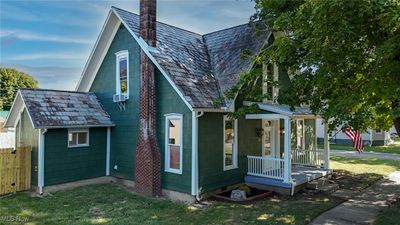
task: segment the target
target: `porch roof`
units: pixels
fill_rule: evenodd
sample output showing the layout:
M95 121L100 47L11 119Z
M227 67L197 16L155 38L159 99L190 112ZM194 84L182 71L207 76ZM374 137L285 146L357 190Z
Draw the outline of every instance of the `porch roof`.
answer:
M269 113L269 117L284 118L284 117L299 118L319 118L319 115L314 114L310 109L309 107L294 107L294 110L292 111L290 106L288 105L283 104L271 103L265 102L267 103L243 101L245 102L242 103L246 106L250 106L254 104L258 104L259 109L269 112L250 115L245 116L247 117L248 116L254 119L256 119L256 117L259 117L259 119L263 119L267 113L268 115ZM279 114L277 115L273 116L275 115L273 114Z

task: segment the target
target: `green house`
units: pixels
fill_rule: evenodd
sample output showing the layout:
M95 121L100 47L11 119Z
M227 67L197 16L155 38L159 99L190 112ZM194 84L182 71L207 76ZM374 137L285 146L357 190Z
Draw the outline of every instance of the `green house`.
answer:
M275 34L265 27L259 33L250 25L246 24L202 35L157 21L157 47L149 47L139 34L139 16L112 6L83 72L75 92L48 90L20 90L4 126L16 128L17 146L25 145L32 146L32 185L37 187L40 192L51 190L52 186L98 178L109 181L121 182L127 185L135 185L135 153L139 134L140 92L140 53L145 54L155 66L157 134L161 157L161 185L165 196L186 201L229 189L244 183L259 187L293 194L297 187L311 180L329 174L329 146L326 141L324 150L317 149L316 121L318 117L305 107L298 107L291 111L290 106L276 104L275 100L280 90L265 83L260 84L270 98L262 102L245 102L240 96L232 100L225 99L217 108L215 102L223 97L223 93L235 85L241 73L251 70L255 65L249 57L243 57L244 50L255 56L264 46L273 42ZM263 72L265 78L279 82L282 87L290 81L289 75L275 65L265 65ZM259 112L234 120L226 115L242 105L254 105L258 106Z

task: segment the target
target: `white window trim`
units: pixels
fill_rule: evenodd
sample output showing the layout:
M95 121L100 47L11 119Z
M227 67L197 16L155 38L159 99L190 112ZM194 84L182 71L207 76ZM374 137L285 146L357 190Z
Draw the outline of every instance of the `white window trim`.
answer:
M166 114L165 117L165 172L168 172L178 174L182 174L183 168L183 119L183 115L181 114ZM178 169L170 168L170 159L169 138L169 121L171 120L180 120L181 124L180 135L181 144L180 142L180 168Z
M238 126L238 121L236 118L234 121L234 148L232 154L232 161L233 161L232 165L226 166L225 163L226 154L225 143L225 121L230 120L228 116L226 115L224 115L223 120L223 170L225 171L234 169L238 168Z
M116 75L115 73L116 79L116 94L119 95L121 94L120 81L120 76L119 78L120 73L119 68L119 60L122 58L126 57L127 61L127 88L126 99L129 99L129 86L130 88L129 81L129 54L128 50L123 50L115 53L116 57Z
M68 130L67 142L68 148L72 148L87 147L89 146L90 142L89 142L90 140L89 135L90 137L89 129L68 129ZM70 145L69 140L69 135L72 133L85 133L83 132L87 133L87 142L86 144L82 144Z

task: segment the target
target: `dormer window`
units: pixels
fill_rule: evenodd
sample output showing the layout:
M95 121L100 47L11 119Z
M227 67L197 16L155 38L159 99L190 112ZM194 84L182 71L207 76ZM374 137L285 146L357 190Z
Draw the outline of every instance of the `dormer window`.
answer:
M127 50L116 52L116 95L122 96L126 99L130 98L129 97L129 55Z

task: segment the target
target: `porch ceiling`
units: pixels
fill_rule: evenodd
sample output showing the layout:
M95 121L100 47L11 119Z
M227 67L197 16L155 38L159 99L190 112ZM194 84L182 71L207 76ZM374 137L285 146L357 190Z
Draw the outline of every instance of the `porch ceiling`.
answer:
M251 114L247 115L246 116L247 119L284 119L289 117L292 118L320 118L320 116L318 115L313 114L309 107L294 107L294 110L292 111L290 106L288 105L272 103L268 103L254 102L245 101L244 100L243 105L248 106L250 106L254 104L257 104L260 109L263 110L268 111L268 113Z

